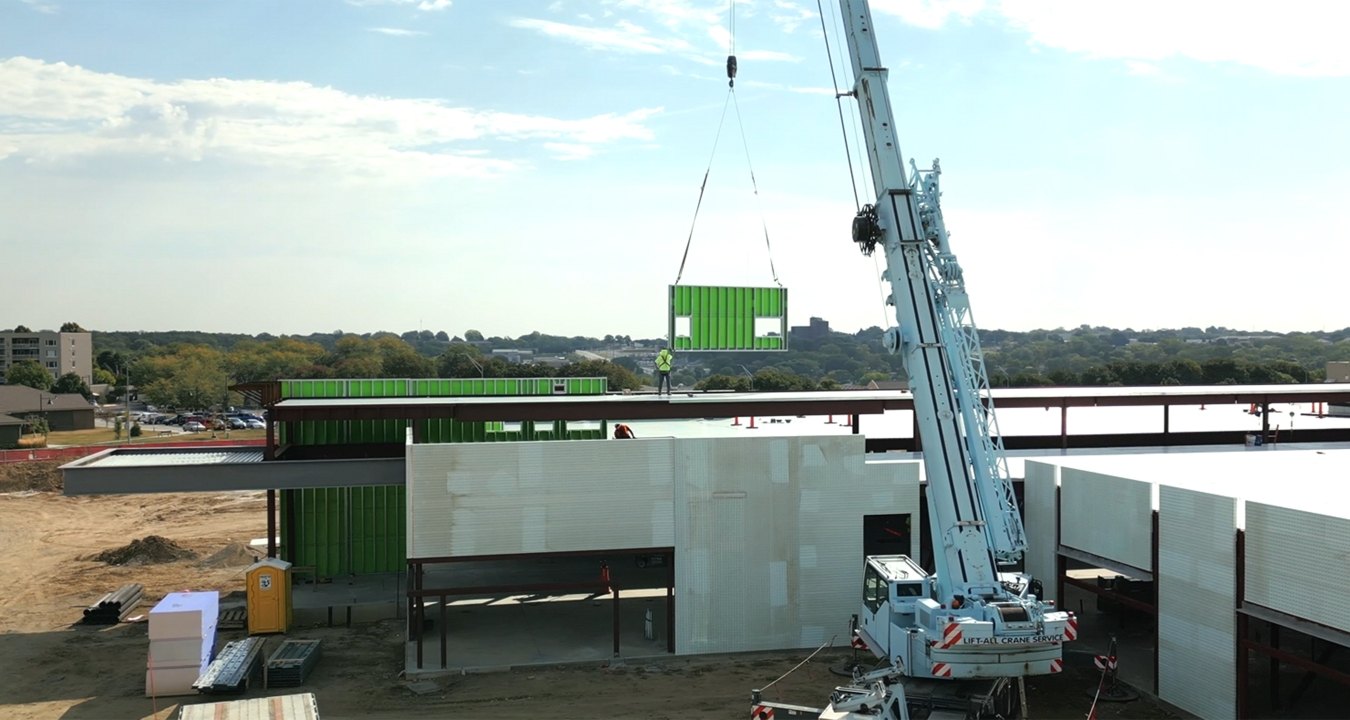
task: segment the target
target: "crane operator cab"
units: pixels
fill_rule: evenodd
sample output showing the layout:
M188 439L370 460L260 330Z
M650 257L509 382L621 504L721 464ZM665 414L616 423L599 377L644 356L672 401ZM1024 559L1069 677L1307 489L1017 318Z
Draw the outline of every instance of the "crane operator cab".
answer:
M1020 587L1011 582L982 596L954 595L944 600L935 596L938 586L934 578L906 555L868 556L865 569L863 601L855 642L907 675L940 678L1008 677L1010 666L1018 666L1027 675L1056 673L1062 669L1062 644L1076 636L1076 622L1071 615L1037 600L1026 577ZM1019 593L1008 592L1018 586Z

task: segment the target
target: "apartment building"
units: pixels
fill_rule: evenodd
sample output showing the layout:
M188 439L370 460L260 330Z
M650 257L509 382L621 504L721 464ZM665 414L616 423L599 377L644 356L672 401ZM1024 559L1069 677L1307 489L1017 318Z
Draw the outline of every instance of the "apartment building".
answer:
M91 383L93 362L91 332L80 332L39 331L35 332L0 332L0 383L4 383L4 375L12 365L27 360L36 361L48 370L54 378L73 372L87 383Z

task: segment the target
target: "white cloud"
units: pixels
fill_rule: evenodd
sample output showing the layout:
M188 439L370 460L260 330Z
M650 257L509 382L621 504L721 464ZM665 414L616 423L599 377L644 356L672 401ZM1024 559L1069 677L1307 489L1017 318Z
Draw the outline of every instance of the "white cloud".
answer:
M18 0L22 3L30 7L34 10L46 14L56 14L58 11L58 6L44 0Z
M555 159L564 160L576 160L590 158L594 153L594 148L588 145L573 143L544 143L543 148L551 153Z
M164 82L91 71L80 67L19 57L0 62L0 161L69 162L110 156L175 161L217 160L243 164L326 170L355 177L395 179L429 176L480 176L507 172L526 164L530 143L556 155L567 144L591 149L621 141L650 141L654 136L644 122L662 111L658 108L572 119L505 113L449 106L434 100L360 96L306 83L219 79ZM524 143L524 151L512 145L513 157L496 156L488 150L501 141ZM574 148L566 153L574 158L582 155Z
M986 4L984 0L872 0L871 7L874 16L884 14L896 16L906 23L928 29L939 29L952 20L963 22L968 21L981 11Z
M435 11L444 10L452 6L453 0L345 0L349 5L362 6L390 5L395 6L414 6L421 11Z
M413 30L400 28L381 27L366 28L370 32L399 37L424 36L429 34L424 31Z
M684 53L693 50L688 42L676 37L655 37L643 28L627 21L620 21L612 28L589 27L533 18L514 18L508 22L511 26L535 31L547 36L570 41L591 49L646 54Z
M737 51L738 60L746 60L772 62L800 62L801 58L790 53L768 50L750 50L746 51Z
M1138 0L1128 3L1086 2L1079 0L873 0L873 14L889 14L908 24L937 30L952 22L968 23L981 18L1005 24L1028 34L1031 44L1099 58L1156 63L1177 57L1205 63L1230 63L1258 68L1275 74L1301 76L1350 76L1350 46L1343 42L1343 29L1350 21L1350 5L1316 0L1289 0L1277 6L1224 0ZM1133 65L1132 73L1144 66Z
M806 22L816 20L818 16L816 11L790 0L774 0L773 8L769 14L771 20L785 33L793 33Z
M1276 74L1303 76L1350 76L1350 47L1343 42L1343 29L1350 20L1350 5L1312 0L1288 0L1277 7L1261 4L1212 1L1170 2L1162 0L1137 0L1128 4L1066 2L1050 0L1005 0L999 10L1013 26L1026 31L1034 43L1098 57L1156 61L1178 56L1206 63L1232 63L1260 68Z
M1125 63L1127 70L1131 75L1144 76L1157 76L1161 74L1161 70L1157 65L1153 63L1135 60L1130 60Z

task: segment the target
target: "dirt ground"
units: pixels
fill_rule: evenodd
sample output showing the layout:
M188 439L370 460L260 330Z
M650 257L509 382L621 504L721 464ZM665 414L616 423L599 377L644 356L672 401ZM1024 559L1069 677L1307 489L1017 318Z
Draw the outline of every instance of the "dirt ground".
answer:
M0 577L10 578L0 597L0 716L11 720L172 718L180 698L153 700L143 697L147 640L144 622L101 627L75 625L85 607L129 581L145 585L145 613L168 591L217 589L227 594L243 588L243 566L217 567L193 558L158 564L112 566L89 558L150 535L159 535L206 558L267 532L263 493L66 497L53 490L53 464L0 464ZM671 659L611 668L602 663L449 677L411 690L402 676L403 626L392 620L346 628L302 628L303 636L323 639L323 658L301 690L315 693L324 719L389 720L418 717L509 718L748 718L750 688L763 687L804 659L805 651ZM1029 680L1031 718L1084 718L1092 701L1085 691L1097 684L1088 655L1073 655L1063 675ZM849 656L842 650L827 650L766 692L765 699L820 705L840 679L828 670ZM1177 718L1146 700L1098 707L1099 718ZM242 631L221 632L217 645L242 637ZM258 688L248 696L270 694Z

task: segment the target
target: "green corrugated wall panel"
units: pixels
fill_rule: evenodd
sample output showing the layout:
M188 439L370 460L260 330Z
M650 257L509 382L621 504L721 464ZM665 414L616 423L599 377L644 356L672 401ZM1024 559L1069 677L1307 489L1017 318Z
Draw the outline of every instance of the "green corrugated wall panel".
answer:
M748 351L762 349L785 349L785 340L781 338L775 343L760 342L756 340L756 317L776 318L783 330L776 331L780 336L786 333L786 290L782 288L771 288L707 286L673 286L671 305L671 328L675 326L675 319L687 317L689 321L688 335L673 336L672 341L675 350L712 351Z
M747 348L754 349L755 316L755 288L748 288L746 292L746 304L744 310L744 315L746 326L743 331L742 339L743 345Z

